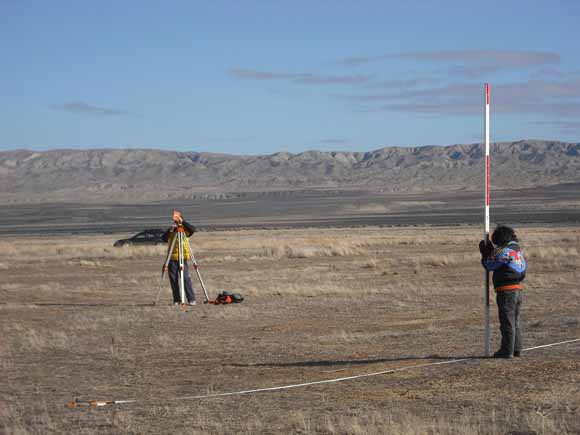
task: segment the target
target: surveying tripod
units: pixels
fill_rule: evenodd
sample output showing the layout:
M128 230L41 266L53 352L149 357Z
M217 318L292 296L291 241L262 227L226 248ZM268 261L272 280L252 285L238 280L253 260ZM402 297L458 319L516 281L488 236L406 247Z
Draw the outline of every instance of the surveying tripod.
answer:
M169 246L164 264L163 264L161 277L159 285L159 290L155 302L156 306L162 289L163 277L168 270L168 266L177 242L178 252L178 262L179 266L178 273L178 282L181 306L185 304L185 273L184 269L186 261L184 253L185 253L185 247L189 253L190 260L198 278L205 297L205 303L210 302L207 291L200 273L199 268L183 226L178 225L174 232L174 236Z

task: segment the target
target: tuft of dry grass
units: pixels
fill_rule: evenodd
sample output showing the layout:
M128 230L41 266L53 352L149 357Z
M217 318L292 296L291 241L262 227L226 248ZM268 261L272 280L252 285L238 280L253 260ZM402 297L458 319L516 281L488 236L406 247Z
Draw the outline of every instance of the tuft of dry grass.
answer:
M377 269L378 265L378 263L377 259L373 257L370 257L363 262L363 267L369 269Z
M35 353L44 352L52 352L58 350L68 350L73 346L70 335L62 331L54 331L46 329L24 328L18 324L14 324L8 332L10 341L10 348L20 352L31 352Z
M311 242L300 245L279 244L263 246L261 251L257 257L269 257L277 259L282 258L302 258L325 257L342 257L362 254L364 251L354 244L342 243L329 243L325 245L316 245Z

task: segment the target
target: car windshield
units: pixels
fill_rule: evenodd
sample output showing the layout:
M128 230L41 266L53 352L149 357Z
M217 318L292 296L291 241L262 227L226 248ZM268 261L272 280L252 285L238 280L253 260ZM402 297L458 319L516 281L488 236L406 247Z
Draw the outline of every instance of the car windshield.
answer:
M154 231L144 231L137 234L130 238L133 240L153 239L158 238L162 236L162 232L157 230L152 230Z

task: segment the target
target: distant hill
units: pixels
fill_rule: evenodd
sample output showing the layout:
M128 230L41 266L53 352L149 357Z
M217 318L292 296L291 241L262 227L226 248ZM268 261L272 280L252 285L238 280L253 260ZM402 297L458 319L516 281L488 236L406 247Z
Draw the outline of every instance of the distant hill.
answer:
M309 151L297 154L283 152L257 156L133 149L28 151L24 150L0 152L0 203L50 202L143 202L182 198L226 198L241 192L266 192L317 190L359 190L393 192L422 192L450 190L477 190L482 188L483 148L481 144L409 147L388 147L368 152L331 152ZM491 183L494 189L526 188L580 182L580 144L554 141L523 140L492 145L492 166Z

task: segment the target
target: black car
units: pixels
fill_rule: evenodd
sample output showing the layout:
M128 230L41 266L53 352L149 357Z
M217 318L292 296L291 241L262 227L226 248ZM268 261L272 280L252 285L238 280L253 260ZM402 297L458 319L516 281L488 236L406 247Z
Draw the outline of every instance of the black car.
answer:
M127 245L153 245L164 244L162 237L164 230L160 229L147 229L131 237L126 239L117 240L113 245L115 247L121 247Z

